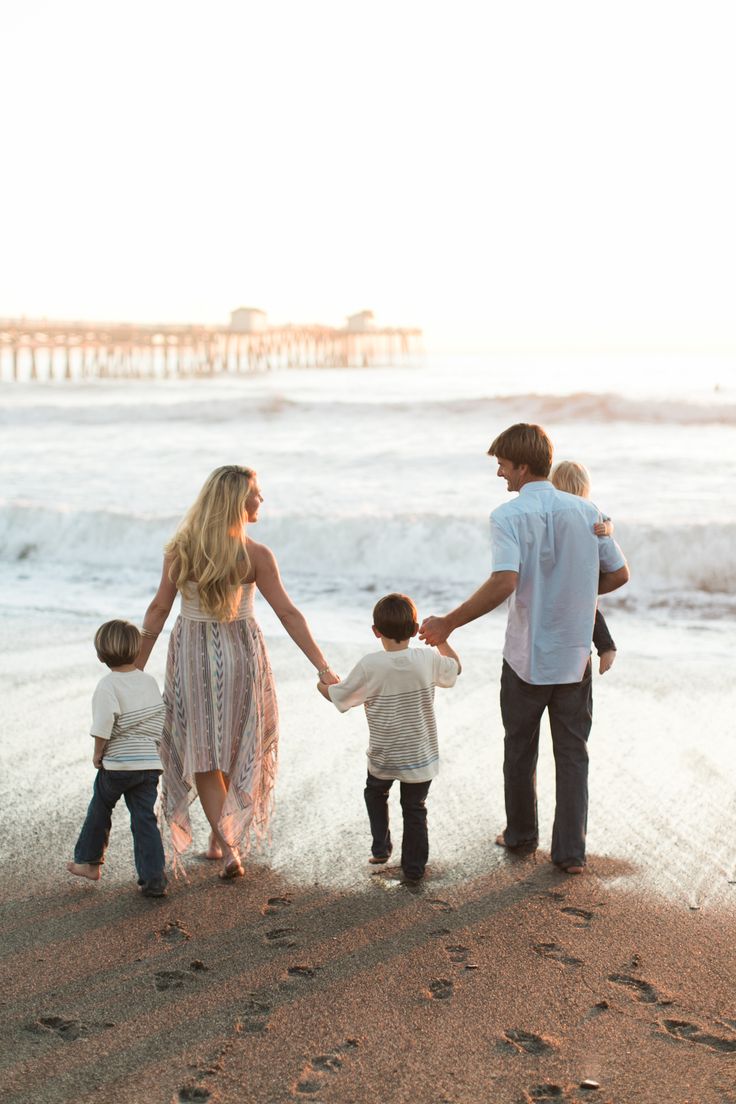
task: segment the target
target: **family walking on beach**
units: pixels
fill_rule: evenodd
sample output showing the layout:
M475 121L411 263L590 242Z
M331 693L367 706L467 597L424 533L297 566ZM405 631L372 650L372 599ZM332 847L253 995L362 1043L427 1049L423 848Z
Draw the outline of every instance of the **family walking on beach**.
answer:
M318 691L341 711L364 704L369 729L368 772L364 793L372 838L370 863L386 863L392 852L387 803L392 782L400 782L403 823L401 866L407 884L422 880L428 857L426 797L440 764L433 704L435 687L453 687L462 667L448 639L455 630L509 601L501 680L506 826L495 842L514 851L534 850L538 844L536 769L541 717L548 710L556 773L556 802L550 859L563 871L575 875L584 871L588 797L588 738L592 721L591 638L599 654L602 673L614 662L615 647L597 607L597 597L622 587L630 578L624 555L612 537L612 523L588 500L589 480L583 465L566 461L552 469L553 445L541 426L520 423L499 434L488 449L514 498L491 513L492 574L467 600L446 615L426 617L420 626L412 599L391 592L374 607L372 629L383 647L363 657L341 682L313 638L306 621L284 590L274 553L248 535L263 500L255 471L231 464L214 470L166 548L160 585L140 629L120 619L101 626L94 639L98 658L109 667L93 696L95 790L68 871L98 881L108 841L113 807L123 795L130 812L138 882L145 896L162 896L166 891L164 850L154 807L162 774L160 814L171 833L175 865L192 840L189 806L198 795L211 829L207 858L222 861L221 878L241 877L251 838L263 839L271 814L277 763L278 711L269 659L252 609L256 586L318 674ZM179 592L182 605L170 638L163 699L145 665ZM429 647L410 647L416 634Z

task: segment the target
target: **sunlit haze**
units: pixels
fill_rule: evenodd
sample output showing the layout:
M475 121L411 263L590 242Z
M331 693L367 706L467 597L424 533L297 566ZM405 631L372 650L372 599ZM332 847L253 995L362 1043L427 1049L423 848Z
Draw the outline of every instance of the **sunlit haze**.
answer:
M422 326L429 348L576 347L733 351L736 236L732 111L736 96L732 4L598 3L467 3L223 2L219 4L11 0L2 9L3 64L0 70L5 162L0 189L0 316L218 322L240 303L264 308L271 320L339 323L352 311L370 307L381 324Z

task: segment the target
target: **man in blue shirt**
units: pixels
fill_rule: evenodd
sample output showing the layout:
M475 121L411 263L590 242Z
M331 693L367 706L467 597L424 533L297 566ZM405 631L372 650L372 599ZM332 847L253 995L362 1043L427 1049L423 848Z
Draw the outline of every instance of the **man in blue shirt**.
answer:
M538 844L536 777L540 721L544 710L548 710L556 767L556 804L551 853L552 861L568 873L582 873L585 863L588 792L587 741L592 723L591 642L598 594L608 593L624 585L630 577L625 558L613 538L597 538L592 529L601 516L590 501L558 490L548 480L554 448L542 427L521 423L504 430L492 443L488 453L498 461L498 474L519 497L495 509L491 516L492 574L486 582L462 604L445 616L426 618L419 634L430 646L446 641L453 630L476 619L510 599L501 684L501 710L505 733L504 774L507 826L497 842L511 849L533 850Z

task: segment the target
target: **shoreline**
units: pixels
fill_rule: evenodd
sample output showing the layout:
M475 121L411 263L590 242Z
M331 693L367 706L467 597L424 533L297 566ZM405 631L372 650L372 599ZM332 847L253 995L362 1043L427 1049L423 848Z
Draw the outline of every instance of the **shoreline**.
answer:
M453 882L430 865L429 878L415 891L399 885L395 865L371 875L366 863L359 890L291 885L263 866L250 864L244 880L222 884L210 862L188 860L189 877L160 902L141 898L130 882L86 883L77 878L46 884L34 898L6 897L0 907L3 935L3 1100L17 1104L210 1100L220 1104L306 1100L516 1104L543 1100L691 1104L721 1104L735 1100L736 1012L731 981L736 972L736 954L727 910L694 910L622 888L623 864L593 856L589 873L579 878L560 875L542 852L523 859L491 856L475 877ZM599 1083L600 1089L580 1089L586 1077Z

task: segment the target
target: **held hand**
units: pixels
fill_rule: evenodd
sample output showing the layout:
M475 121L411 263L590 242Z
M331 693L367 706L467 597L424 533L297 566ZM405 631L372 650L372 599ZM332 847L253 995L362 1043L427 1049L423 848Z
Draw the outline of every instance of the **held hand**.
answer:
M609 521L604 521L594 524L593 529L595 535L599 537L604 537L611 536L613 532L613 524Z
M419 630L419 636L428 646L435 646L439 644L445 643L450 634L450 630L447 625L447 621L445 617L431 616L423 620Z
M320 682L326 686L332 685L341 682L339 677L330 667L327 671L320 675Z

